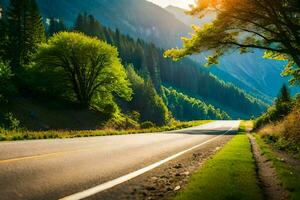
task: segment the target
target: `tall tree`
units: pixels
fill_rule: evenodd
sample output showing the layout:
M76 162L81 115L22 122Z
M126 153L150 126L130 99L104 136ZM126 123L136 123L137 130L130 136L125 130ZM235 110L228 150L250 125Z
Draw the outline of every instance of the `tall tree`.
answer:
M173 49L166 51L165 56L172 57L175 59L179 59L185 56L205 51L212 52L212 55L208 57L208 64L214 64L218 63L218 58L230 50L239 49L243 54L252 48L264 50L267 58L288 60L289 64L286 66L284 75L293 75L292 84L300 84L300 1L298 0L216 0L198 0L196 5L189 14L202 17L205 16L206 12L215 12L217 16L213 22L200 27L193 27L194 31L192 38L183 38L184 47L181 49Z
M9 53L13 69L18 68L25 64L29 63L31 55L36 51L37 45L45 39L44 27L43 25L42 18L39 13L37 5L35 0L11 0L8 10L8 14L7 19L8 19Z
M47 35L48 37L52 36L56 33L60 32L67 31L67 28L65 24L63 19L57 19L53 17L52 17L49 19L47 31Z
M6 58L6 52L7 54L6 50L8 38L7 37L7 24L5 18L3 9L0 3L0 60L2 57L2 59Z
M288 88L285 84L284 84L281 89L277 99L277 102L283 102L290 103L292 100L289 89Z

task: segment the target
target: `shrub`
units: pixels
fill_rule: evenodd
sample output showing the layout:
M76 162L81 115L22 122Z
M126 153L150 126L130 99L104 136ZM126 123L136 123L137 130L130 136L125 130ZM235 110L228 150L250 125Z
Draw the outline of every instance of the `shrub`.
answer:
M147 121L142 123L140 124L142 125L140 125L142 129L147 129L155 127L155 124L153 122Z
M13 74L9 65L7 62L2 62L4 61L0 60L0 104L7 103L8 99L15 93L16 89L12 81Z
M135 121L126 115L125 115L121 113L117 112L118 113L115 113L111 119L106 122L104 127L106 128L113 129L135 129L139 128L139 126L138 122Z
M20 128L20 121L11 113L7 113L1 118L3 118L3 122L2 127L9 130L16 130Z

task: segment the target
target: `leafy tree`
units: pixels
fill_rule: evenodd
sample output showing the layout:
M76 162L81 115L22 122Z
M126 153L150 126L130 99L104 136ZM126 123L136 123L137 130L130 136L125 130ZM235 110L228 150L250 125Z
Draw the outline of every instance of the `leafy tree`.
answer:
M163 56L163 50L156 48L153 44L149 44L139 39L137 40L123 34L117 30L115 31L102 26L99 22L95 21L95 26L92 32L88 31L91 24L87 14L78 16L80 23L75 23L75 31L86 33L85 34L98 37L99 39L107 41L111 45L118 47L123 65L133 64L136 71L145 79L150 79L158 93L161 94L161 84L171 85L183 91L192 96L205 98L205 101L216 102L215 106L225 108L229 108L227 111L228 113L232 111L239 112L232 117L247 117L260 115L264 111L267 106L263 103L245 93L232 85L229 85L217 79L196 63L188 59L184 59L179 62L175 62L170 59L165 59Z
M37 52L35 59L36 63L35 67L42 71L58 73L56 81L59 82L65 82L66 86L65 90L69 89L76 99L83 107L96 106L100 106L101 102L113 101L113 95L116 95L130 101L132 91L130 87L130 83L127 79L125 70L119 60L117 49L95 38L92 38L80 33L76 33L60 32L49 39L47 43L41 44Z
M173 58L177 60L185 56L201 52L212 52L212 55L208 57L208 64L214 64L218 63L218 58L230 50L239 49L243 54L251 49L261 49L265 51L265 57L275 59L289 60L289 64L286 66L284 75L293 75L292 84L300 83L300 5L299 0L225 0L221 1L213 0L200 0L190 13L197 16L204 17L206 12L215 12L217 16L213 22L200 27L193 26L194 32L192 38L183 38L183 43L184 47L181 49L172 49L165 52L165 56Z
M23 65L29 64L31 55L36 51L37 45L45 39L44 27L43 26L42 18L39 13L38 7L35 0L11 0L9 5L7 17L8 25L8 33L9 39L8 48L9 54L13 68L17 68Z

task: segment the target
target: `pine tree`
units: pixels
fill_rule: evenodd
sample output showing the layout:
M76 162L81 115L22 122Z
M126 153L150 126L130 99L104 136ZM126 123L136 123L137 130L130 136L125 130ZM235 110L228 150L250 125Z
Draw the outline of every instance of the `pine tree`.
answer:
M67 28L65 24L63 19L56 19L52 17L49 20L49 24L47 30L47 35L48 37L52 36L56 33L64 31L67 31Z
M278 95L277 101L282 102L291 102L291 97L290 92L287 86L285 85L287 84L284 84L281 89L280 92L279 97Z
M39 13L38 7L35 0L10 0L10 5L8 11L8 23L9 49L9 53L13 69L18 68L25 64L29 64L31 55L36 51L37 45L41 42L45 40L45 35L43 23L41 15Z
M6 56L7 50L6 52L7 44L7 24L5 18L3 9L0 3L0 59L2 59L6 58Z

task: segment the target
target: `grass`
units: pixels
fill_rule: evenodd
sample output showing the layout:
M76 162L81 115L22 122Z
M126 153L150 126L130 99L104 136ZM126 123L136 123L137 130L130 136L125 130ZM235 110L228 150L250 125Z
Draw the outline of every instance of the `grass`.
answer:
M263 193L259 186L259 182L257 176L255 162L251 150L251 145L245 131L245 124L242 124L239 132L230 142L226 144L224 148L204 164L204 165L192 178L186 189L179 193L175 200L190 200L194 199L215 200L254 200L252 199L258 200L263 199Z
M11 131L0 129L0 141L5 141L26 140L43 139L66 138L88 137L97 136L120 135L132 134L145 133L150 133L166 131L177 130L200 125L211 122L211 120L197 120L199 121L181 122L174 122L170 125L161 127L155 127L147 129L142 129L120 130L108 129L102 130L80 131L60 131L56 130L50 131L27 131L23 130L17 131Z
M267 159L271 161L284 188L290 192L292 200L296 200L300 199L300 168L298 165L297 170L295 167L291 166L283 160L277 156L276 155L272 149L272 147L265 142L260 136L256 134L256 136L255 134L256 140L260 147L263 155L266 156Z

